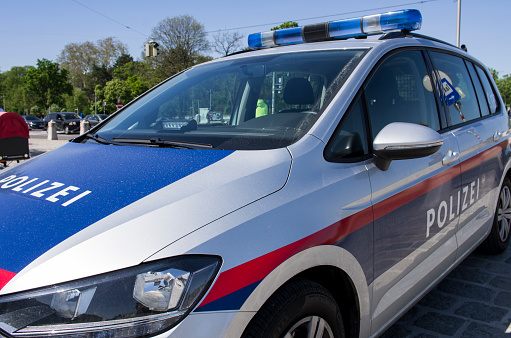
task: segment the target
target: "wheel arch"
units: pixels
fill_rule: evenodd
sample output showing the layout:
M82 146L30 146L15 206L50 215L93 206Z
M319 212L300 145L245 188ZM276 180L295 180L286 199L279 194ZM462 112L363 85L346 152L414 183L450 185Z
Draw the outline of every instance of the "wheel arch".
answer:
M327 288L333 296L341 311L348 336L370 336L370 293L366 278L361 266L354 256L345 249L331 245L324 245L307 249L296 254L282 263L262 280L247 299L234 319L228 331L226 336L240 336L256 313L271 296L284 285L290 281L299 278L313 281Z

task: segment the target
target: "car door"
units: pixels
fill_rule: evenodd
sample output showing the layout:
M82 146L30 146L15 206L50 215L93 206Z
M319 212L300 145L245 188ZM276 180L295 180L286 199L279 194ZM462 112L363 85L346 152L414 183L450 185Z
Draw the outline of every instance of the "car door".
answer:
M459 150L452 134L443 127L436 93L426 61L424 50L409 50L395 53L389 56L381 63L365 86L364 96L374 140L382 128L393 122L405 122L423 125L441 133L443 144L437 152L427 157L392 161L387 170L382 170L373 165L367 166L371 184L374 219L374 269L372 321L374 328L381 327L421 294L443 273L454 263L457 246L455 237L458 215L453 207L456 192L460 188L461 180L457 157Z
M62 115L60 114L56 114L55 120L57 128L58 131L62 131L64 128L64 119Z
M502 118L498 118L498 103L493 89L488 80L486 73L478 66L458 56L439 52L432 52L431 56L444 87L444 100L447 112L447 118L460 149L460 165L462 180L462 186L458 194L460 214L460 220L457 234L460 257L469 253L484 237L492 223L495 209L496 194L500 185L500 179L502 175L502 167L500 160L501 149L499 144L507 126L502 124Z

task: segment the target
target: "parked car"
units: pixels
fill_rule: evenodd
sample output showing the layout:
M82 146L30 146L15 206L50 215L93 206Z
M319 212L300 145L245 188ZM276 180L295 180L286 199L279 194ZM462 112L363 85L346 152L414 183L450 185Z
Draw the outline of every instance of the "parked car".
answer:
M29 128L29 130L35 130L39 129L43 130L45 128L44 126L44 122L39 118L35 116L27 115L22 115L21 117L24 119L27 124Z
M104 114L92 114L85 116L84 120L89 122L91 127L93 127L95 126L107 118L110 115Z
M53 112L55 113L50 113L43 119L44 127L47 131L49 121L54 121L56 124L57 131L64 131L66 135L75 132L79 132L80 128L80 123L81 119L76 113L72 112L63 112L59 113Z
M380 335L476 248L495 254L505 251L510 241L511 189L511 135L507 113L492 76L484 64L456 46L412 32L421 27L421 14L414 9L249 35L249 51L202 63L165 81L119 110L102 124L53 151L0 174L1 245L0 256L0 337L72 336L77 337L367 337ZM201 103L229 118L225 123L200 123ZM256 114L259 99L265 102L264 114ZM379 33L379 39L350 39Z

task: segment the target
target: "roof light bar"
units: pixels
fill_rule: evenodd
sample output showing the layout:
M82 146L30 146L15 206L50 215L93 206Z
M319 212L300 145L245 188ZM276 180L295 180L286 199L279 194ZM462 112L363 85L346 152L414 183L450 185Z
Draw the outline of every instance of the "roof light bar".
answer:
M405 10L381 14L371 15L361 17L310 25L273 31L250 34L248 38L248 44L251 49L257 49L276 46L333 39L344 39L356 37L364 37L370 35L375 35L397 30L405 30L409 31L421 29L422 17L420 11L413 9Z

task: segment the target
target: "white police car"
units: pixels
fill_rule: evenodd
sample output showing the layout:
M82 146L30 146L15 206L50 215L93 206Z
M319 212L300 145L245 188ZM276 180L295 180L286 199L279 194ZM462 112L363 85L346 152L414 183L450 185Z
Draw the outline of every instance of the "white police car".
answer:
M478 246L491 253L503 252L509 243L510 195L510 149L509 119L490 75L482 64L454 46L409 32L421 26L421 15L416 9L251 35L248 42L254 50L196 66L166 81L119 111L112 119L56 150L0 173L0 241L0 337L70 336L75 337L241 337L317 337L368 336L380 334ZM222 112L221 124L198 124L194 117L211 101L211 111ZM378 39L344 39L386 33Z

